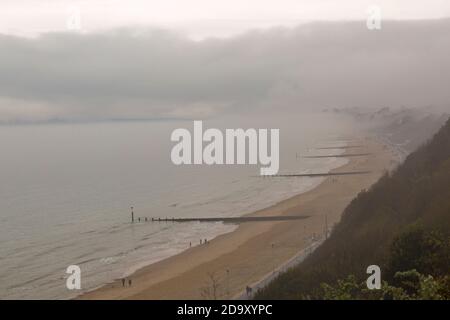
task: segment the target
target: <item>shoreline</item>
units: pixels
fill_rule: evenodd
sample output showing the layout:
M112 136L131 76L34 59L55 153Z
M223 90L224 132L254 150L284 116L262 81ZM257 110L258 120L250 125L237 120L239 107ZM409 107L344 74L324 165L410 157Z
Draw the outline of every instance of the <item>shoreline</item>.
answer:
M132 279L132 286L122 287L121 281L117 280L81 294L74 299L208 299L215 298L230 299L244 290L246 285L260 281L264 276L285 263L299 252L311 244L311 240L324 232L325 214L329 226L332 226L339 221L342 211L358 192L372 185L392 163L392 155L385 150L385 145L373 138L365 139L365 145L362 149L371 153L371 155L360 157L348 157L348 163L329 172L345 169L352 170L372 170L369 174L340 177L327 177L311 190L293 196L268 207L242 216L310 215L309 219L292 221L278 221L241 223L234 231L217 236L206 245L197 245L178 254L141 268L131 274L128 278ZM211 294L212 283L217 283L220 290Z

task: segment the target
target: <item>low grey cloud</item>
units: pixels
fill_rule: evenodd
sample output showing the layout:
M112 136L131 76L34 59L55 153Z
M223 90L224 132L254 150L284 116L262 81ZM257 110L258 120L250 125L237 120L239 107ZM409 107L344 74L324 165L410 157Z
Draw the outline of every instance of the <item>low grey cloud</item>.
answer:
M99 33L80 34L74 33L49 33L33 38L0 35L0 122L22 121L131 119L188 118L202 118L232 113L265 112L293 112L300 109L359 106L444 106L450 104L450 37L450 19L435 20L384 22L381 30L369 31L363 22L316 22L291 29L281 28L253 31L227 39L209 39L195 42L175 33L156 29L122 29Z

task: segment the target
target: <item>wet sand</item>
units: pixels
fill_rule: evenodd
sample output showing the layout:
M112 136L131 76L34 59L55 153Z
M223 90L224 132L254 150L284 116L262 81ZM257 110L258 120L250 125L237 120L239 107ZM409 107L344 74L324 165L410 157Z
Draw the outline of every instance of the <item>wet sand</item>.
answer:
M285 221L249 222L241 223L235 231L217 237L206 244L195 246L179 254L143 268L131 275L132 287L123 287L120 279L95 290L81 295L78 299L210 299L215 298L228 299L243 291L246 286L257 281L309 245L313 236L324 235L326 215L329 228L339 221L343 210L358 192L371 186L392 164L393 155L381 144L372 139L363 138L361 151L370 155L349 158L349 163L333 171L358 171L369 170L368 174L328 177L317 187L309 191L280 202L270 207L254 212L251 216L300 215L309 215L308 219ZM292 178L272 178L275 179L300 179L292 176ZM216 287L215 294L212 287Z

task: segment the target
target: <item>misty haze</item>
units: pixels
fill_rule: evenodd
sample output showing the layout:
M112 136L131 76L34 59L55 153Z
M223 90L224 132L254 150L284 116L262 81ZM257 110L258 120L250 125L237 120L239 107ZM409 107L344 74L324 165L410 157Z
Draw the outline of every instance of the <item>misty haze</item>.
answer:
M188 3L179 0L62 2L6 0L0 6L0 300L48 299L113 300L177 300L177 316L214 316L212 309L196 309L193 300L265 300L277 310L276 300L450 300L450 187L450 4L441 0L411 1L304 0L228 2L193 0ZM270 315L265 303L261 312ZM370 20L380 27L370 29Z

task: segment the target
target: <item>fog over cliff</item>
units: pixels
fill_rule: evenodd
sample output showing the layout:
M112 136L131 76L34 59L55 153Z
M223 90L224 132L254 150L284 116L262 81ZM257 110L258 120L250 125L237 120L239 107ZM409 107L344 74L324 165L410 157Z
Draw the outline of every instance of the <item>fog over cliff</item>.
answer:
M179 34L159 29L119 29L94 33L45 33L34 39L0 34L0 122L17 122L63 120L67 121L119 119L206 118L227 114L274 113L340 107L384 107L388 106L425 107L433 106L450 110L450 18L440 20L384 21L382 29L377 31L367 30L365 22L317 22L292 28L275 28L249 32L229 38L210 38L200 41L193 41Z

